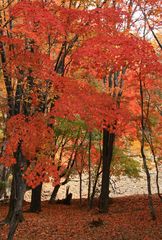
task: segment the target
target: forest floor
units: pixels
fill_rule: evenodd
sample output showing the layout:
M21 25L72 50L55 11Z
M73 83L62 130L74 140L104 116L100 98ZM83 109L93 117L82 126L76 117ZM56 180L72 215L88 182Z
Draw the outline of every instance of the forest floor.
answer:
M15 235L15 240L162 240L162 204L156 195L153 196L157 216L157 220L152 221L149 212L146 195L135 195L125 197L113 198L109 208L109 212L106 214L98 214L97 203L93 210L88 210L85 199L81 208L79 205L79 200L72 200L72 204L70 206L59 204L49 204L47 201L42 203L42 211L37 214L24 212L25 221L20 224L19 225ZM1 203L0 208L0 221L4 218L7 212L7 205ZM0 230L0 240L6 240L7 226L3 226ZM29 203L25 202L24 205L24 210L29 209Z

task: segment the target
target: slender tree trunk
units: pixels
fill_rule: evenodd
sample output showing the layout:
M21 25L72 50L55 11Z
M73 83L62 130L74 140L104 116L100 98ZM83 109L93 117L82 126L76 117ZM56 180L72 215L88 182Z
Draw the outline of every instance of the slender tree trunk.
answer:
M99 211L103 213L106 213L108 210L109 192L110 180L110 168L112 160L113 150L114 142L115 138L115 134L113 133L109 133L107 129L103 129L103 157L102 172L102 176L101 191L99 203Z
M90 131L89 136L89 141L88 156L88 207L90 205L90 201L91 189L91 152L92 138L92 134Z
M100 156L100 161L98 167L97 166L97 171L94 183L91 195L90 199L89 208L92 209L93 205L94 195L95 197L96 189L97 185L100 173L101 162L102 158Z
M155 163L156 175L156 184L158 196L162 202L162 197L160 192L159 179L159 173L158 164L156 158L155 151L154 153L154 148L151 136L151 130L150 133L150 142L147 137L147 139L146 139L149 144L153 157L154 165Z
M42 186L42 182L41 184L36 187L37 188L32 189L32 195L30 207L30 211L33 212L40 212L41 210L41 196Z
M147 181L148 198L148 203L150 211L151 216L154 221L156 218L155 210L153 204L152 196L151 187L151 179L147 164L146 159L146 157L144 151L144 142L142 139L141 146L141 153L143 160L144 168L146 173Z
M162 202L162 196L160 192L159 179L159 171L158 166L154 152L153 150L153 157L156 171L156 183L158 196Z
M83 172L79 173L79 188L80 202L80 206L82 206L82 173Z
M2 186L0 190L0 199L4 196L5 198L6 194L6 183L5 185L6 179L6 167L4 166L3 165L1 170L2 172L0 179L1 178L0 180L2 184Z
M151 216L154 221L156 218L155 210L153 204L151 188L151 180L150 175L147 164L145 152L145 130L146 126L144 112L144 98L143 85L142 80L140 75L140 88L141 106L141 153L143 161L144 167L146 173L147 181L148 199L148 203L150 211Z
M52 193L51 197L49 201L49 203L51 203L55 202L57 194L60 188L60 185L59 184L55 186Z

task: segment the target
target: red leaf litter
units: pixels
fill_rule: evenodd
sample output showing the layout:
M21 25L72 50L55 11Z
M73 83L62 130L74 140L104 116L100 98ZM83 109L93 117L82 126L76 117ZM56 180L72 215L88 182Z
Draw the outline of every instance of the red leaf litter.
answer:
M150 216L147 201L147 195L140 195L136 196L115 198L111 199L108 214L99 214L97 206L97 200L95 200L93 211L88 209L86 200L84 200L81 208L79 205L79 200L72 200L72 204L69 206L58 204L50 204L47 202L42 202L42 211L38 214L24 212L24 216L25 220L19 225L14 238L16 240L84 240L154 240L158 240L162 239L162 205L159 199L156 195L153 196L154 202L154 206L156 210L157 220L153 221ZM8 206L2 203L0 206L0 217L1 221L6 215ZM3 240L7 239L8 226L2 226L0 233L0 239ZM24 210L29 209L29 203L24 202Z

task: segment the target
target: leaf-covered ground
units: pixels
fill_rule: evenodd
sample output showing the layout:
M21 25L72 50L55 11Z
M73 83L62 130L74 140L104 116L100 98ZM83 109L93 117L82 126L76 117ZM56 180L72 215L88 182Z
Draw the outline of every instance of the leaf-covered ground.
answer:
M47 202L42 202L42 211L38 214L28 213L24 213L25 221L19 225L18 229L15 235L15 240L81 240L158 240L162 239L162 204L156 196L154 196L154 205L156 209L157 216L157 220L152 221L149 214L147 202L147 197L143 195L136 196L117 198L113 198L108 214L99 214L97 207L92 210L88 210L85 203L80 209L78 200L73 200L70 206L55 204L52 205ZM7 211L7 205L1 204L0 207L0 219L3 219ZM6 240L7 225L1 229L0 240ZM29 207L28 203L24 203L24 210L27 210Z

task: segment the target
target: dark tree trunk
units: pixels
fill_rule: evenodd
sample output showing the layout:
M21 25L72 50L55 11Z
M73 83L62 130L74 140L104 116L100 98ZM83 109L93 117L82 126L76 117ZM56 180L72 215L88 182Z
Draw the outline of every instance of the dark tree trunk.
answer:
M13 166L13 176L11 194L10 200L9 211L6 220L9 224L9 229L8 240L12 240L18 224L20 223L18 222L22 222L23 218L22 210L24 195L26 187L26 186L25 182L22 176L21 168L24 167L26 162L22 154L21 149L21 144L20 144L17 151L16 156L17 163Z
M103 213L107 212L108 210L109 193L110 179L110 168L112 160L113 150L114 142L115 138L115 134L113 133L108 133L110 132L106 129L103 129L103 157L102 172L102 176L101 191L99 203L99 211Z
M82 173L83 172L79 173L79 190L80 200L79 198L80 202L80 206L82 206Z
M148 203L152 220L154 220L156 219L156 215L155 210L153 204L152 194L151 185L151 179L147 164L147 161L145 153L145 136L146 122L144 112L144 92L142 80L140 75L140 88L141 106L141 155L143 160L144 168L146 173L147 181L148 199Z
M149 207L152 220L155 220L156 219L156 215L155 210L153 204L152 194L151 187L151 180L150 173L148 169L148 167L146 161L146 157L144 151L144 142L142 139L141 148L141 153L143 160L144 168L146 173L147 181L148 198L148 205Z
M2 166L1 172L2 171L0 178L1 183L2 185L0 189L0 200L4 195L4 199L5 198L7 194L6 193L6 183L5 185L6 179L6 171L7 173L6 168L5 166Z
M59 183L58 185L55 186L51 195L51 197L49 201L49 203L51 203L55 202L58 191L60 187Z
M41 196L42 186L42 182L41 184L36 187L37 188L32 189L32 195L30 207L30 211L33 212L40 212L41 210Z
M91 190L91 153L92 139L92 134L90 131L89 136L89 140L88 155L88 206L90 206L90 202Z
M95 178L94 184L92 190L92 191L90 198L89 207L91 210L93 206L93 202L96 191L96 189L99 177L101 172L100 173L101 163L102 160L100 156L100 161L98 165L97 172Z
M7 216L5 220L5 223L9 223L11 220L13 214L15 203L14 197L15 195L15 188L14 173L13 176L11 188L11 192L9 204L9 208Z

